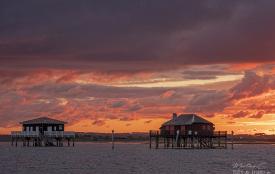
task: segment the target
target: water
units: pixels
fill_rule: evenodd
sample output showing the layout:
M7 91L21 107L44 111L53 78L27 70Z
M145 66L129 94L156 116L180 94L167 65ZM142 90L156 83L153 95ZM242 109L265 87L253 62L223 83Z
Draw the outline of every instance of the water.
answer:
M111 148L111 144L107 143L77 143L75 147L23 147L12 147L7 143L0 143L0 174L37 174L41 173L46 174L97 174L95 173L105 174L142 173L140 174L165 173L173 174L180 173L184 174L189 173L218 173L225 174L233 173L233 164L248 164L259 165L263 163L270 173L275 173L275 145L236 145L234 150L229 149L203 150L192 150L152 149L150 150L146 144L116 144L113 152Z

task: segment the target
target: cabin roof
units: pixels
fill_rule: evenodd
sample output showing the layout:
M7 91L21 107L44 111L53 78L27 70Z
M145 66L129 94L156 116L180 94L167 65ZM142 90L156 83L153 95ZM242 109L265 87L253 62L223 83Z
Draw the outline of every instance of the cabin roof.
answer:
M67 122L62 121L46 117L40 117L35 119L34 119L21 122L19 123L24 124L66 124Z
M162 126L173 125L191 125L195 123L212 124L214 124L201 117L195 114L182 114L168 121L163 124L162 125Z

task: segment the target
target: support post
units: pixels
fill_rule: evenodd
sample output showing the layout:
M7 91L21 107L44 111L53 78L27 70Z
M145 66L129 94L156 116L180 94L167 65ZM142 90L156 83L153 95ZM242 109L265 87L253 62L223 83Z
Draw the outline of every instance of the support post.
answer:
M227 145L228 141L227 130L225 133L225 139L224 137L225 141L225 147L227 150Z
M171 141L172 149L174 148L174 138L173 136L171 140L172 142Z
M194 136L192 134L191 139L191 147L193 150L194 146Z
M114 130L112 130L112 150L114 150Z
M159 133L157 131L156 136L156 147L154 148L158 149L159 145Z
M149 147L151 150L151 142L152 136L151 138L152 134L151 136L151 129L149 132Z
M234 147L234 141L233 143L234 140L233 135L234 137L234 133L235 132L231 131L231 148L234 149L233 145Z
M179 142L178 144L179 136L180 131L178 129L176 132L176 146L179 147Z
M218 146L220 149L220 131L218 131Z

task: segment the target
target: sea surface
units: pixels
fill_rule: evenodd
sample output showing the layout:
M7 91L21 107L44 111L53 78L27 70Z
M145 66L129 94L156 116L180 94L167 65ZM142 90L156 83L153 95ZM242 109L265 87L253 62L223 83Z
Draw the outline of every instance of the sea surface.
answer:
M200 174L210 173L217 174L231 174L235 172L242 171L262 170L267 173L275 173L275 145L235 145L234 150L228 149L183 150L167 149L149 149L147 144L121 143L116 143L113 151L110 143L76 143L76 147L11 147L9 143L0 143L0 174L98 174L126 174L130 173L151 174L189 174L187 173Z

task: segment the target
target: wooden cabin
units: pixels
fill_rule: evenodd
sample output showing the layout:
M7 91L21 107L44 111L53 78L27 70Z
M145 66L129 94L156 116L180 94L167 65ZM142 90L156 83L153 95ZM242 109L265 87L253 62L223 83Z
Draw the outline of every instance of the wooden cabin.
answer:
M168 136L172 136L176 135L178 130L180 135L186 135L184 136L191 135L205 136L209 135L209 136L213 135L215 129L214 124L207 120L195 114L184 114L178 115L175 113L173 113L172 119L162 124L160 128L160 134L163 135Z
M164 148L175 148L192 149L196 148L201 149L227 148L227 131L214 131L215 129L214 124L207 120L195 114L184 114L178 115L174 113L171 119L161 125L160 130L149 130L149 145L150 149L152 146L153 138L155 141L155 147L157 150L162 143ZM232 147L233 149L233 142Z
M20 122L22 125L22 131L27 132L34 132L43 135L47 134L49 131L49 133L54 132L58 132L60 133L64 131L64 126L66 123L66 122L50 118L45 117L41 117L39 118L38 118L26 121Z
M73 132L65 132L65 125L67 122L62 121L46 117L41 117L34 119L21 122L19 123L22 124L22 131L15 131L11 132L12 144L13 145L15 141L15 143L16 147L18 141L22 141L23 142L23 146L29 146L31 141L33 144L33 146L63 146L63 141L66 140L68 141L68 146L70 146L70 142L72 141L72 145L74 146L75 133Z

